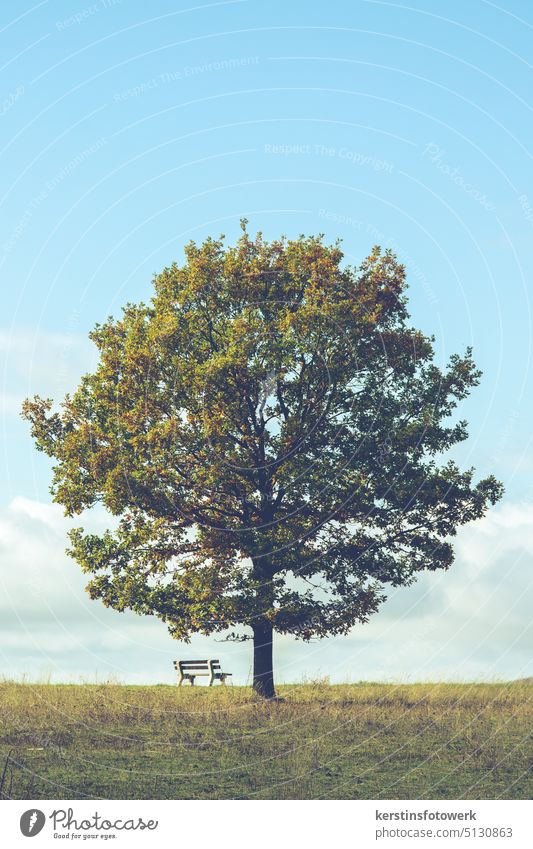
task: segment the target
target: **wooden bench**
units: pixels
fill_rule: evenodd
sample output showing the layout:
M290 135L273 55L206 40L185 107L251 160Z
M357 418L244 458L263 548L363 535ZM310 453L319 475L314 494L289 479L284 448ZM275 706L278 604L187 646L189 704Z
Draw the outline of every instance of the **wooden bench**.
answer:
M196 660L174 661L174 666L178 674L178 686L182 685L183 681L189 681L191 685L194 685L196 677L209 677L209 686L212 686L216 680L225 685L227 677L231 677L232 673L222 672L220 663L218 659L215 660Z

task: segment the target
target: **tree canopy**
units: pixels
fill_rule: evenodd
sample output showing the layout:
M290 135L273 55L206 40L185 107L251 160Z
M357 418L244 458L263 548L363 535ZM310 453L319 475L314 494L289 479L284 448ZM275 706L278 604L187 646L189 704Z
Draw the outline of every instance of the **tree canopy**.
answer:
M392 253L375 248L357 269L344 264L340 244L326 245L322 236L269 241L248 234L244 220L240 240L228 247L223 237L186 245L184 264L173 264L155 277L151 302L126 305L119 319L109 318L89 335L99 350L99 365L57 409L50 399L27 399L22 413L30 422L37 447L54 459L52 495L73 516L100 502L116 518L115 527L102 535L86 534L81 527L70 533L70 553L89 576L88 592L112 608L159 616L177 640L187 641L191 634L251 630L254 640L254 686L261 695L273 696L272 631L304 638L346 633L377 610L389 586L409 585L421 570L448 568L454 559L451 540L459 526L482 515L501 496L502 486L491 476L474 484L474 470L463 470L442 455L467 437L467 423L456 416L456 408L480 379L469 348L440 369L435 362L433 339L408 324L405 271Z

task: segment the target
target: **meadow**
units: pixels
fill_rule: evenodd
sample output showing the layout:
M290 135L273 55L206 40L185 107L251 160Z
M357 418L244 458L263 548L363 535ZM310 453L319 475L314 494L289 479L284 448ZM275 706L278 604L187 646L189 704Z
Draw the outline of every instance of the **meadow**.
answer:
M331 685L321 682L278 687L281 702L263 702L246 687L217 687L133 686L114 684L56 685L0 682L0 791L3 798L81 799L85 798L268 799L464 799L533 798L533 683L526 681L495 684L375 684Z

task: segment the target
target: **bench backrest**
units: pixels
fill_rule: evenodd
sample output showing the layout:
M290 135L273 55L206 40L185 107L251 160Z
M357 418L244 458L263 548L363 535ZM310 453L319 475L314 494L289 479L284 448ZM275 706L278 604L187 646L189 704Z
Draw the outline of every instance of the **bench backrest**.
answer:
M219 660L217 659L212 661L206 660L194 660L174 661L174 666L177 668L188 671L193 670L206 671L210 667L215 670L219 669L221 668Z

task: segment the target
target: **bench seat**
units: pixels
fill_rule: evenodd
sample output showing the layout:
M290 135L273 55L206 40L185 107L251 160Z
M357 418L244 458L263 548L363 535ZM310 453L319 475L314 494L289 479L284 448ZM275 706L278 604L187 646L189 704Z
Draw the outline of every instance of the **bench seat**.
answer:
M218 659L212 660L206 659L204 660L190 660L174 661L174 666L178 674L178 686L182 685L184 681L187 681L193 686L197 677L209 677L209 687L218 680L222 684L226 684L226 679L232 676L232 673L222 672L220 663Z

